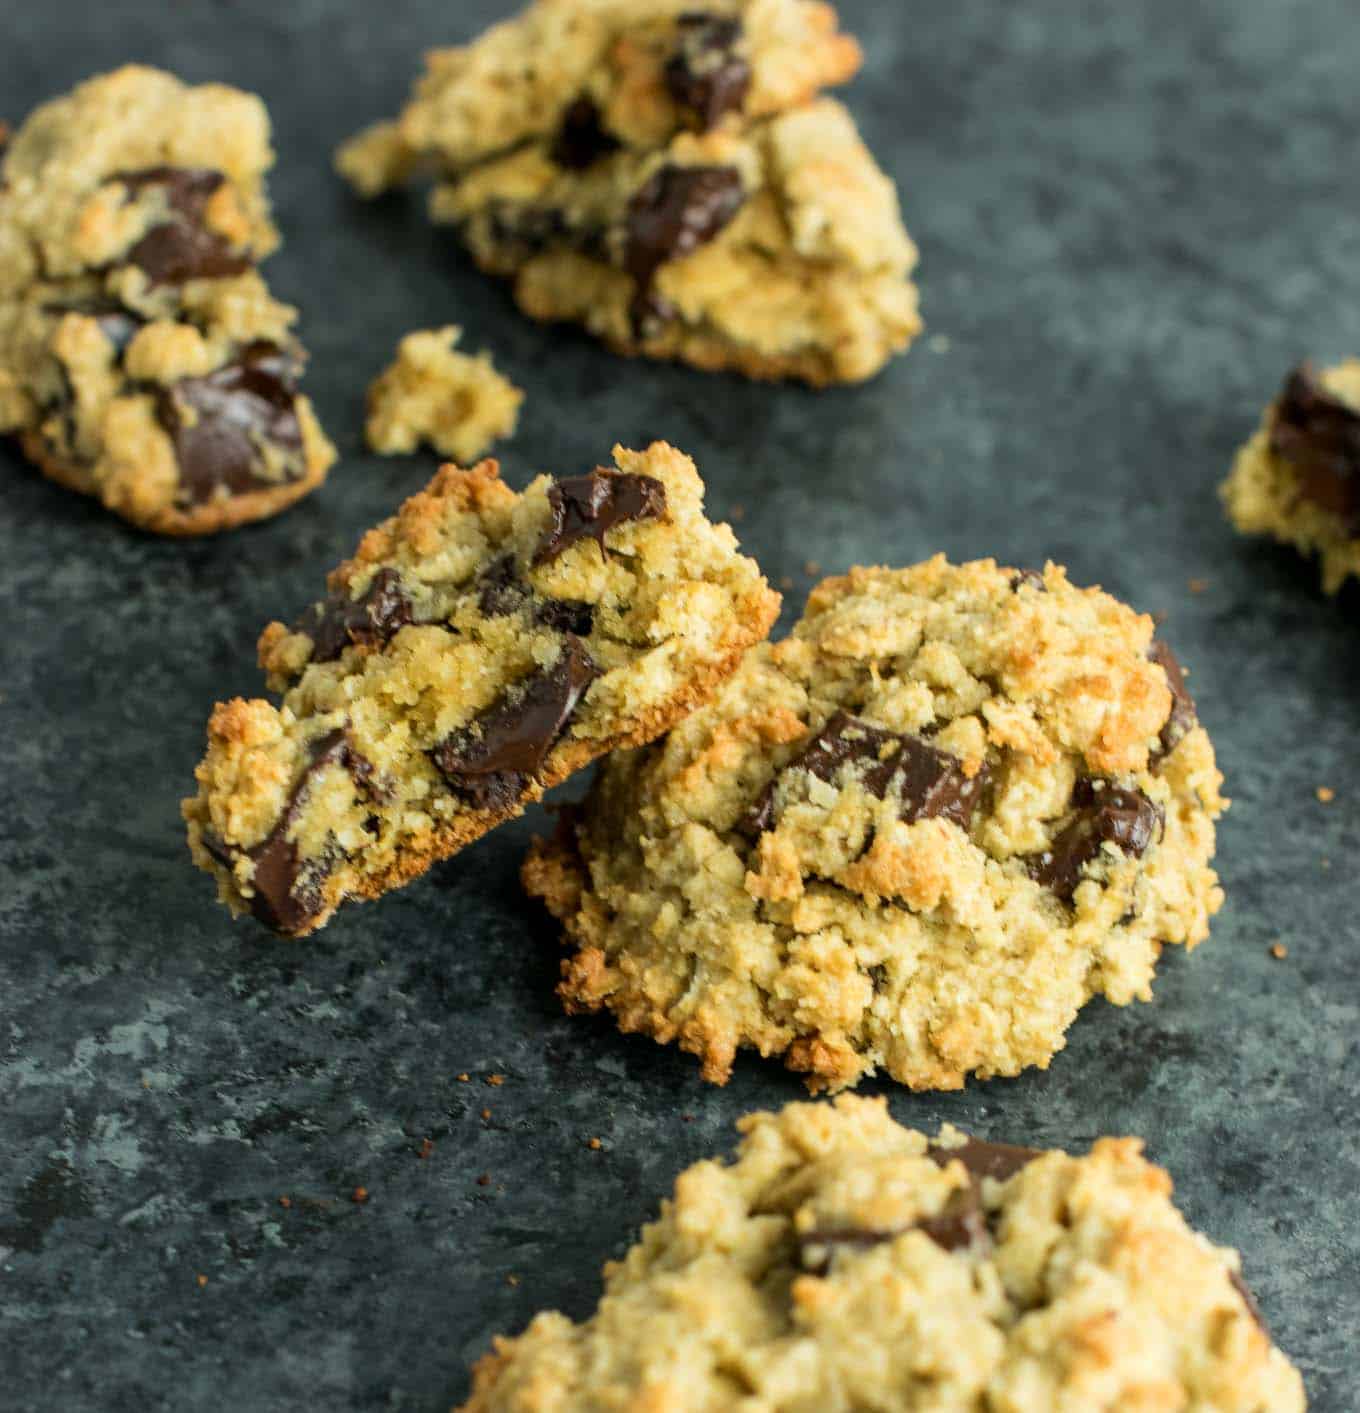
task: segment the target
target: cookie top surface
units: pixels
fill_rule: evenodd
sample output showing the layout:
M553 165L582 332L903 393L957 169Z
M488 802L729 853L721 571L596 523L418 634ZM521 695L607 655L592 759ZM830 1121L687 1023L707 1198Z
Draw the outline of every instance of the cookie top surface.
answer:
M260 661L283 700L220 704L210 721L208 754L198 771L199 794L184 804L195 859L217 877L224 901L291 935L315 930L345 897L376 897L462 847L604 751L650 740L703 701L771 625L780 603L728 528L704 518L702 484L690 458L660 442L639 453L615 448L615 468L553 482L545 475L517 495L500 481L494 461L466 471L448 466L395 516L365 536L356 554L329 577L330 595L291 627L272 623L260 640Z
M1334 593L1349 576L1360 577L1360 360L1352 359L1319 371L1307 362L1287 374L1279 395L1267 408L1257 431L1238 453L1222 494L1230 518L1242 533L1267 534L1306 553L1319 554L1325 589Z
M207 533L276 513L317 486L335 457L298 385L304 355L290 332L296 311L274 300L254 267L279 243L269 213L263 178L272 161L267 114L259 98L222 85L189 86L156 69L131 66L91 80L36 110L15 134L0 166L0 431L19 435L27 455L54 478L148 529L175 534Z
M609 144L646 148L662 145L680 128L707 130L728 121L760 117L798 105L824 87L846 81L859 67L861 56L855 40L838 32L834 8L813 0L537 0L516 17L500 23L466 45L431 51L425 72L399 119L372 131L341 154L342 169L364 190L371 192L402 178L413 160L432 156L445 170L460 170L532 139L549 139L569 155L573 146Z
M968 1074L1009 1074L1050 1061L1080 1005L1097 993L1119 1003L1146 998L1160 943L1198 943L1222 897L1210 867L1221 777L1174 658L1153 636L1152 622L1098 590L1074 588L1058 566L1027 575L984 561L954 567L939 558L907 570L861 569L817 587L790 638L755 650L710 706L679 725L664 743L608 761L580 816L530 855L524 879L564 923L575 954L564 966L563 995L570 1008L611 1008L623 1027L678 1042L702 1057L707 1078L723 1081L740 1046L781 1055L815 1087L841 1087L878 1068L916 1088L957 1088Z
M1192 1230L1172 1202L1169 1175L1144 1159L1137 1139L1101 1138L1085 1156L982 1143L947 1127L935 1140L893 1122L883 1102L846 1097L831 1104L798 1104L742 1120L743 1139L734 1162L701 1161L678 1176L673 1197L624 1258L606 1267L604 1293L595 1312L579 1326L558 1313L540 1314L518 1338L499 1340L477 1369L467 1413L534 1413L543 1409L792 1410L919 1409L939 1413L1038 1413L1061 1409L1200 1409L1226 1413L1293 1413L1306 1407L1301 1380L1256 1317L1236 1256Z

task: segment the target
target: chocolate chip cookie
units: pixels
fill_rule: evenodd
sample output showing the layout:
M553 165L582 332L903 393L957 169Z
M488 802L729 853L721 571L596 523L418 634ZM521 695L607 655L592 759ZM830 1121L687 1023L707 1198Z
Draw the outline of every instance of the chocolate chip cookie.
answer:
M483 456L496 440L514 434L524 393L497 371L488 352L474 356L457 351L462 331L453 325L439 329L415 331L401 340L396 361L371 385L368 395L368 415L365 431L369 446L381 454L410 453L422 442L466 466Z
M0 432L17 435L26 455L48 475L145 529L178 536L210 533L275 514L319 486L335 456L305 397L297 391L304 353L290 331L297 312L272 298L255 266L278 245L263 184L271 162L268 117L259 99L219 84L190 87L155 69L131 66L87 82L35 111L14 136L0 162Z
M456 226L481 268L513 280L517 302L535 319L579 322L617 350L766 378L799 378L818 385L867 379L918 333L917 294L908 277L917 254L902 225L895 188L865 147L847 110L818 91L851 76L861 60L856 43L838 32L831 7L806 0L596 0L539 0L526 11L466 47L436 51L400 120L371 129L341 149L339 168L363 194L374 194L428 167L437 175L432 214Z
M663 742L606 761L582 811L533 848L523 882L561 920L571 952L559 991L570 1011L610 1009L623 1029L678 1043L701 1058L705 1078L725 1082L739 1046L782 1057L816 1089L847 1087L877 1069L916 1089L959 1088L970 1072L984 1078L1049 1064L1080 1007L1095 994L1119 1004L1146 998L1162 944L1201 942L1223 897L1210 863L1222 780L1176 659L1148 619L1098 590L1073 587L1060 567L1021 573L984 561L954 567L939 558L906 570L858 569L818 586L790 637L754 650L710 706L679 724Z
M1348 576L1360 577L1360 360L1353 359L1319 372L1307 363L1290 372L1277 399L1267 408L1259 429L1238 454L1222 493L1230 519L1243 534L1267 534L1306 553L1319 554L1325 591L1335 593Z
M779 600L727 528L704 518L702 483L689 457L658 442L641 453L615 448L615 466L555 481L541 476L518 496L501 482L494 461L466 471L450 466L361 542L356 555L330 575L329 596L291 626L272 623L260 638L260 660L282 702L233 700L212 714L197 796L183 804L194 860L216 877L223 902L288 936L320 928L345 898L373 898L409 880L486 832L602 753L651 740L708 698L777 616Z
M883 1102L844 1097L832 1104L798 1104L746 1117L735 1162L703 1161L679 1174L671 1200L623 1259L606 1267L604 1292L593 1314L579 1325L557 1312L541 1313L517 1339L499 1339L478 1365L465 1413L593 1409L928 1410L932 1413L1056 1413L1060 1410L1215 1410L1219 1413L1301 1413L1306 1403L1300 1375L1270 1338L1243 1279L1238 1255L1192 1230L1173 1202L1170 1175L1145 1159L1135 1138L1101 1138L1082 1156L977 1140L946 1126L935 1139L894 1123Z

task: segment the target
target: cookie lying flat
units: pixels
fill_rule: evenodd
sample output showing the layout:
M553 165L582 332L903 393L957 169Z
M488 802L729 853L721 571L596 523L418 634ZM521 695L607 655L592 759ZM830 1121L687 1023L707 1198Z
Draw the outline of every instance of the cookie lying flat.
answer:
M843 1413L869 1409L963 1413L1056 1413L1060 1410L1201 1410L1205 1413L1301 1413L1306 1401L1300 1376L1271 1341L1239 1272L1238 1256L1193 1231L1171 1201L1171 1178L1143 1158L1138 1139L1101 1138L1084 1157L983 1142L946 1127L935 1140L893 1122L883 1102L844 1097L831 1105L800 1104L742 1120L743 1139L735 1162L701 1161L678 1176L673 1198L623 1259L605 1268L605 1291L593 1315L579 1326L560 1313L541 1313L517 1339L499 1339L477 1367L466 1413L631 1409Z
M218 84L189 87L155 69L130 66L90 81L38 109L12 138L0 165L0 432L18 435L26 455L62 485L99 498L109 509L144 528L165 534L206 534L275 514L320 485L335 456L298 385L304 353L289 332L297 312L273 299L254 267L278 245L262 181L272 161L267 114L258 98Z
M368 131L341 150L339 167L363 193L372 194L430 164L442 179L431 204L436 219L456 225L481 268L512 279L520 307L537 319L579 322L620 352L821 384L867 379L920 331L916 290L908 278L917 254L902 225L895 188L863 145L847 110L816 92L851 75L860 63L857 45L836 31L833 10L804 0L718 0L704 7L668 0L542 0L465 48L437 52L400 121Z
M1161 943L1199 943L1223 896L1211 868L1221 777L1174 658L1143 617L1099 591L1073 588L1060 568L1020 574L986 560L953 568L940 557L909 570L859 569L817 587L790 638L753 651L711 706L680 724L663 743L607 761L579 818L565 817L555 839L535 844L523 880L563 923L571 948L560 990L569 1010L610 1009L623 1029L675 1042L701 1057L706 1078L724 1083L739 1046L781 1056L816 1089L846 1086L878 1068L913 1088L958 1088L970 1072L984 1078L1047 1065L1080 1007L1095 994L1119 1004L1147 998Z
M462 330L452 325L441 329L416 331L401 339L397 360L369 387L366 438L370 447L381 454L410 453L422 442L465 466L481 458L496 440L514 433L524 393L496 370L488 353L472 356L457 350Z
M291 628L274 622L260 638L260 659L283 702L233 700L213 711L197 796L183 804L194 860L217 878L222 900L286 935L305 935L322 925L345 898L371 898L400 885L478 837L605 751L649 741L705 700L773 623L780 602L728 528L704 519L701 482L689 458L659 442L642 453L614 449L617 467L555 482L541 476L520 496L501 484L494 461L467 471L447 466L394 517L364 537L355 556L330 575L330 596Z
M1269 534L1281 542L1320 556L1325 591L1335 593L1348 576L1360 576L1360 360L1353 359L1319 373L1305 363L1286 378L1279 397L1268 407L1258 431L1239 452L1222 493L1229 517L1243 534Z

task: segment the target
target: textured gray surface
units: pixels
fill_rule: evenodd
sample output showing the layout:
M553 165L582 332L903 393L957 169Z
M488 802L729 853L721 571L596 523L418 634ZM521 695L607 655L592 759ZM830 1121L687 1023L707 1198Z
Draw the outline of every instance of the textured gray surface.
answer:
M208 543L157 543L50 485L2 452L0 693L0 1357L7 1408L442 1408L466 1392L465 1364L543 1305L586 1312L603 1258L619 1253L683 1164L730 1145L736 1115L799 1096L797 1080L748 1057L725 1091L702 1087L689 1058L557 1011L553 930L517 893L516 867L537 819L504 829L398 896L344 914L316 940L281 945L219 911L186 857L178 815L213 699L258 688L252 642L263 621L299 610L359 532L423 482L434 462L368 458L358 442L362 391L403 330L456 318L529 389L523 430L504 458L514 485L533 468L586 469L613 441L665 435L697 456L718 512L744 505L743 537L771 573L808 585L803 563L910 562L936 550L1039 564L1047 554L1169 621L1236 801L1219 837L1228 904L1203 950L1168 957L1151 1007L1087 1009L1051 1070L942 1097L888 1090L897 1117L930 1128L946 1118L995 1137L1079 1147L1101 1132L1138 1132L1173 1170L1184 1209L1213 1238L1239 1246L1277 1337L1302 1365L1316 1409L1343 1413L1357 1402L1360 957L1353 883L1360 803L1357 593L1324 601L1311 569L1288 554L1232 537L1212 490L1288 363L1360 350L1353 174L1360 36L1349 0L1245 6L1234 0L1040 0L1007 6L844 3L870 59L849 100L901 189L923 256L924 306L932 337L866 389L818 395L615 361L579 336L532 328L423 221L418 201L355 205L328 172L331 146L361 123L395 109L423 47L468 34L509 8L492 0L195 4L51 0L7 10L4 103L10 118L88 73L134 57L260 90L273 108L280 159L273 190L287 245L268 267L277 291L303 306L312 393L344 459L326 490L277 522Z

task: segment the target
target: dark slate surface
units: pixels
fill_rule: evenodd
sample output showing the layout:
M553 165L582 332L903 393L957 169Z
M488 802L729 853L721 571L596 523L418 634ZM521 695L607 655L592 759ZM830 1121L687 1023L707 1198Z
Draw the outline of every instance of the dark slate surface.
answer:
M6 630L0 650L0 1116L0 1402L17 1409L441 1409L465 1394L467 1362L543 1305L586 1313L603 1259L619 1254L683 1164L730 1145L735 1116L802 1092L780 1068L747 1058L725 1091L703 1087L689 1058L557 1010L553 929L518 895L515 869L540 816L503 830L398 896L345 914L316 940L282 945L220 911L186 857L178 815L213 699L258 688L252 644L260 624L301 608L357 534L425 480L433 460L369 458L359 443L362 392L404 330L457 319L529 389L522 431L504 458L514 485L536 468L585 470L616 440L666 436L697 455L719 513L745 506L744 540L801 603L806 563L911 562L937 550L1038 564L1047 555L1169 620L1236 800L1219 840L1229 903L1202 951L1167 957L1153 1006L1088 1008L1050 1071L941 1097L886 1090L898 1118L930 1128L946 1118L1003 1139L1080 1147L1104 1131L1143 1133L1197 1227L1240 1248L1271 1325L1303 1368L1317 1410L1353 1410L1360 1321L1357 1124L1360 930L1352 892L1360 803L1357 593L1325 601L1311 569L1288 553L1234 538L1219 516L1213 487L1295 357L1360 352L1360 242L1352 198L1360 41L1349 0L1245 6L1234 0L1079 0L939 6L845 1L846 21L869 41L867 70L849 95L870 142L902 186L909 225L921 245L928 338L870 387L821 395L615 361L579 336L532 328L425 223L417 199L361 208L329 173L331 147L361 123L395 110L424 47L470 34L509 7L497 0L184 4L47 0L6 10L3 103L11 119L88 73L135 57L262 91L273 109L280 159L273 190L287 245L268 267L275 289L304 308L312 393L344 459L325 491L274 523L207 543L157 543L41 480L6 450L0 564Z

